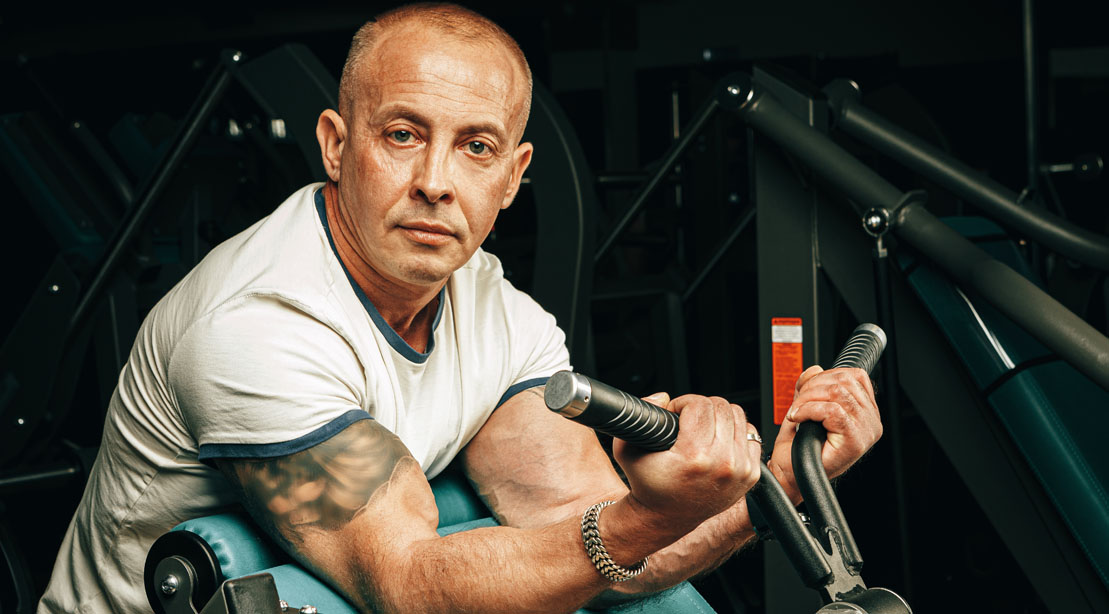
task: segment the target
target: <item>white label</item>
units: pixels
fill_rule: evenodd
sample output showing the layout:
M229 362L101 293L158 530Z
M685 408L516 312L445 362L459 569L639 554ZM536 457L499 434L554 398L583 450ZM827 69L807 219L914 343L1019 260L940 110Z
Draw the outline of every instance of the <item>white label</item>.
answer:
M771 330L771 339L772 343L802 343L802 325L772 325Z

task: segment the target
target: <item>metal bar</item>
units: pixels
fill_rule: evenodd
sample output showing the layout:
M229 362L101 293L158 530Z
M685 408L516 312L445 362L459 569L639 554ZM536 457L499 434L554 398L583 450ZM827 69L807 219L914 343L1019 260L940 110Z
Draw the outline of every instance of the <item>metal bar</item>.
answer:
M858 213L871 208L890 207L901 198L902 192L828 138L820 134L783 109L773 97L756 90L752 99L740 109L746 122L759 132L769 137L803 164L817 172L823 179L852 200Z
M74 121L69 124L71 132L95 162L116 193L125 210L133 201L133 188L126 176L85 124L80 121Z
M619 236L635 217L651 194L700 132L706 123L716 112L718 104L714 96L708 100L697 113L693 119L683 131L682 137L672 145L666 154L659 168L653 173L648 181L639 191L632 203L601 244L595 254L594 263L599 262L615 242Z
M918 203L908 203L896 214L893 229L899 238L910 244L936 263L964 287L974 289L1019 326L1103 388L1109 391L1109 339L1017 272L1000 262L944 224Z
M216 67L190 111L171 148L163 158L157 169L149 176L139 191L140 197L129 210L109 242L105 253L78 304L70 321L70 333L80 327L88 316L94 303L111 277L131 242L137 234L151 209L177 171L231 81L231 77L225 65L221 64ZM231 57L236 63L242 56L236 52Z
M858 92L850 82L838 81L824 88L836 117L834 126L975 205L992 218L1066 257L1109 272L1109 239L1065 220L1048 212L1021 206L1016 193L976 171L936 147L883 118L857 101Z
M879 244L873 252L873 261L877 322L880 327L888 333L887 348L882 357L881 388L884 409L883 413L888 424L890 453L892 458L898 535L901 552L902 587L908 599L912 598L911 554L908 519L908 498L904 467L904 451L901 418L900 388L898 383L897 338L895 330L892 288L890 284L890 277L888 251Z
M754 218L757 208L752 205L747 210L737 225L716 251L710 260L702 269L698 275L689 285L683 293L681 299L683 303L687 301L727 252L740 235Z
M891 185L832 141L829 137L807 127L778 105L771 95L755 91L747 103L737 109L746 122L777 142L852 200L887 207L894 211L891 228L899 238L919 250L965 287L973 288L1014 322L1104 389L1109 391L1109 339L1021 275L995 259L937 219L916 200L900 193Z
M781 545L784 552L805 585L812 588L817 588L825 585L832 571L819 545L802 522L793 505L767 465L762 463L760 481L749 490L747 496L749 503L753 502L771 529L775 538Z
M69 478L75 475L79 472L79 468L74 465L65 465L63 466L23 473L0 476L0 492L36 483L63 478Z
M1027 182L1028 189L1035 193L1039 192L1039 99L1036 49L1034 0L1023 0L1022 4L1025 111Z

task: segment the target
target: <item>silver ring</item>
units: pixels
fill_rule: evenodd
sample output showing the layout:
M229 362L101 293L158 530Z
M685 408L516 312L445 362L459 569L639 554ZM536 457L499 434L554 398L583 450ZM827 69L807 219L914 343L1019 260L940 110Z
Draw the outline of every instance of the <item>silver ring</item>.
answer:
M755 441L762 445L763 441L761 437L758 433L754 433L748 432L746 436L747 441Z

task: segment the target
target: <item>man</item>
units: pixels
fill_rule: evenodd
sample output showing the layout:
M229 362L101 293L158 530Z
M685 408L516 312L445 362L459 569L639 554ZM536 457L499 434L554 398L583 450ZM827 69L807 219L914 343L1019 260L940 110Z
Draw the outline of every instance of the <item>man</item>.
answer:
M453 6L415 6L386 13L357 33L340 84L340 109L320 115L317 133L329 182L301 189L265 219L218 247L157 305L145 321L112 401L100 453L39 612L143 612L142 563L151 541L175 524L240 501L277 542L361 609L369 612L571 611L602 596L643 594L662 589L721 563L754 535L742 496L758 480L760 448L741 409L719 398L654 396L651 400L681 414L679 439L670 451L646 454L616 442L615 453L629 484L618 477L592 431L546 410L541 386L550 375L569 366L563 337L549 314L504 281L497 259L479 249L498 213L512 202L533 150L521 140L530 104L530 72L519 48L500 28L472 12ZM868 378L859 370L813 370L802 375L794 408L777 441L771 465L796 500L788 449L798 421L821 420L829 431L823 461L831 474L841 473L875 442L881 430ZM437 537L437 510L427 482L458 455L469 477L503 526ZM582 525L595 529L599 540L583 543Z

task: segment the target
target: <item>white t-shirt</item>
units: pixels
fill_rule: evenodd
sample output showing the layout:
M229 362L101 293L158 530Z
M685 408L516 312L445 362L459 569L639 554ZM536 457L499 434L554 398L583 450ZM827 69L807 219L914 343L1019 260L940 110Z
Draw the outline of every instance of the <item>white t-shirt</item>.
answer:
M517 392L541 384L557 370L569 368L564 336L551 315L504 279L498 259L480 250L450 278L442 293L428 352L417 353L394 332L351 280L335 253L323 213L323 192L319 183L299 190L269 216L217 247L155 306L141 327L109 407L101 448L84 494L61 547L51 580L38 612L140 612L150 610L142 584L144 559L152 542L179 522L230 507L237 501L226 480L210 463L220 457L256 458L289 455L320 443L359 419L374 419L399 436L430 478L442 471L483 425L494 409Z

